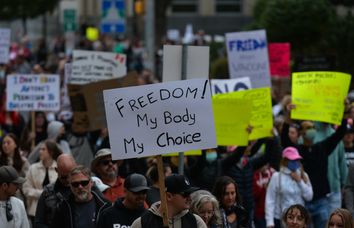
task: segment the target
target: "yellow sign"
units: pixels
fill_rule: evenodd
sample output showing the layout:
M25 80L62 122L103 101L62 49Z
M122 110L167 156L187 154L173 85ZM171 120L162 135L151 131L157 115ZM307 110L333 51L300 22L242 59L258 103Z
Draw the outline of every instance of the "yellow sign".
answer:
M325 122L339 125L343 116L344 108L344 101L349 89L351 75L337 72L303 72L299 73L293 73L292 78L292 103L297 107L291 111L291 119L311 120Z
M96 28L92 27L88 27L86 30L86 37L88 40L93 42L94 41L98 40L99 36L99 30Z
M236 145L243 146L248 145L248 135L247 128L250 122L251 114L251 104L249 100L242 99L241 97L236 97L229 93L219 94L212 97L213 110L214 114L214 120L216 132L217 144L225 146L232 145Z
M198 156L202 155L202 151L200 150L192 150L184 152L184 156ZM175 153L164 154L161 156L177 156L180 154L177 152Z

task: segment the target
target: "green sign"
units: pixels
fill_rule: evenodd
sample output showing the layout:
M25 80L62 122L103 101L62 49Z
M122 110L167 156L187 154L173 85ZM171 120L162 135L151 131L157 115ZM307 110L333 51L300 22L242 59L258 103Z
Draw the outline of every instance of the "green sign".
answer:
M65 32L74 31L77 29L76 18L76 10L74 9L66 9L63 11L64 15L64 30Z

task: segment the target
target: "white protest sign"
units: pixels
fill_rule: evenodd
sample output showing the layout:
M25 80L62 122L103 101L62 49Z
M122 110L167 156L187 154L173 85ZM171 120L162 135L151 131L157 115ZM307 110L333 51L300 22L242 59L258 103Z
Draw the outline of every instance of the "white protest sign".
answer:
M186 66L185 79L204 78L208 78L209 74L209 47L205 46L186 46L185 51L185 60ZM163 82L182 80L182 64L183 52L182 54L183 47L180 45L164 45L163 56Z
M105 80L122 77L127 74L126 61L126 55L107 52L86 51L78 50L73 50L73 58L72 71L71 76L69 82L71 84L85 84L98 81Z
M10 36L11 32L10 29L4 28L0 28L0 63L8 63L9 59L9 54L10 40Z
M216 143L214 121L211 99L210 87L207 79L192 79L179 81L132 87L121 88L110 90L104 90L104 95L105 109L112 153L113 160L120 159L124 159L157 155L179 151L184 151L197 149L216 148Z
M59 75L22 75L7 75L7 91L6 110L9 111L58 111L60 107L60 95L59 91L60 81Z
M213 95L221 93L226 93L239 91L243 90L247 90L251 89L251 83L249 77L242 77L244 78L230 79L215 79L211 80L211 87L212 93Z
M254 88L271 87L270 72L267 42L266 34L265 30L257 30L253 31L228 33L226 33L226 43L228 56L229 70L231 78L250 77L253 89Z

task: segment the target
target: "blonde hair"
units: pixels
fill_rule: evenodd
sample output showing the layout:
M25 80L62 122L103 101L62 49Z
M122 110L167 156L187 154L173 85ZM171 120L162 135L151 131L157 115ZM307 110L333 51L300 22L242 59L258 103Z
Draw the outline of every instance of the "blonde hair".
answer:
M354 223L353 218L349 210L341 208L339 208L334 211L334 213L333 211L329 218L327 225L328 228L331 220L334 215L337 215L341 217L343 224L343 228L354 228Z

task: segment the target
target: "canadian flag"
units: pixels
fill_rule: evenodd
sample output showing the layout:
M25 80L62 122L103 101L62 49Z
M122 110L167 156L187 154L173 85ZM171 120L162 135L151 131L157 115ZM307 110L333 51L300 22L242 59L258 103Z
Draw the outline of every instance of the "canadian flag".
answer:
M124 64L125 62L125 57L126 59L125 55L123 55L117 54L115 58L119 63Z

